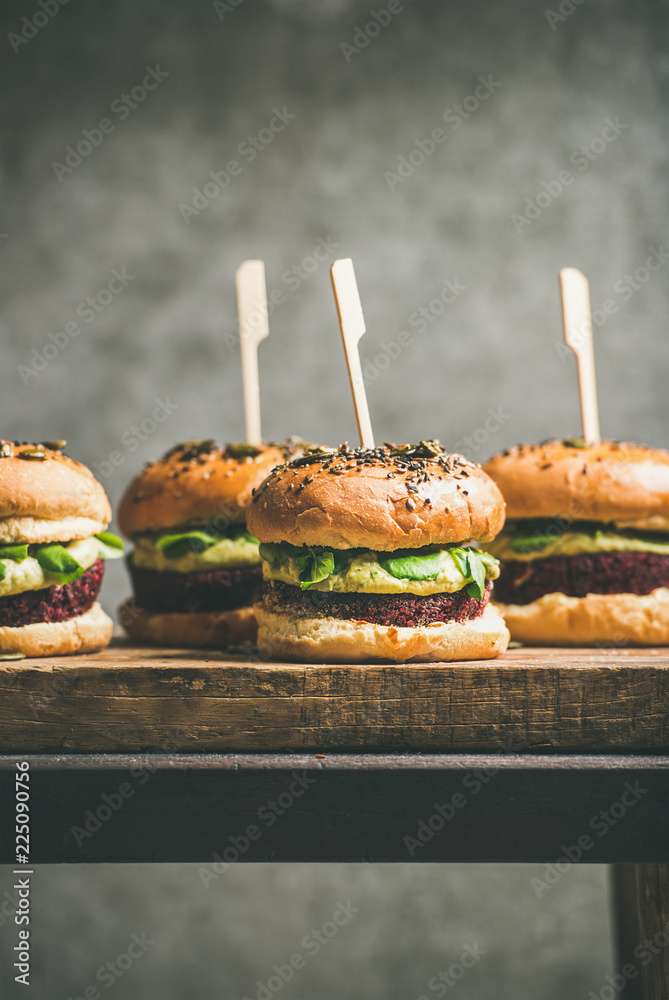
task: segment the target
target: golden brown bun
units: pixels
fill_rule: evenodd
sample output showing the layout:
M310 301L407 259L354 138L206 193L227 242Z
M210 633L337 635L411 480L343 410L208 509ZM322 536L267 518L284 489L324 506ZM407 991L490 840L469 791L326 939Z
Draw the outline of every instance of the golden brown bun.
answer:
M128 537L147 531L156 531L185 525L212 522L222 530L230 524L243 521L245 508L251 499L252 492L275 466L284 462L284 455L278 446L262 445L257 449L246 446L227 445L222 447L211 441L178 444L157 461L148 464L130 484L119 503L118 518L120 530ZM252 454L244 455L238 451L249 447Z
M27 657L42 657L94 652L106 647L112 638L113 622L105 613L99 604L95 603L89 610L82 615L62 622L46 623L37 623L19 627L0 626L0 650L4 653L23 653Z
M258 624L258 648L262 654L278 659L332 663L365 663L380 660L389 660L397 663L410 662L441 662L457 660L487 659L497 657L506 650L510 637L503 620L492 606L488 605L481 616L465 624L435 624L426 626L397 628L364 622L327 618L302 618L284 613L268 612L260 602L254 608Z
M401 454L387 446L370 450L341 448L336 452L307 454L274 471L256 492L246 517L250 532L262 542L286 541L295 545L317 545L341 549L362 547L382 551L472 540L488 541L495 537L504 524L504 501L498 489L481 468L458 455L449 455L431 441Z
M51 541L66 541L86 537L104 530L111 519L111 510L104 489L86 466L45 445L19 444L0 439L0 543L20 542L39 543Z
M635 445L604 441L597 445L577 448L559 440L536 445L519 445L492 457L483 467L500 488L507 503L507 519L564 517L576 520L612 522L619 526L647 530L669 531L669 451Z
M222 649L228 646L255 642L257 631L256 619L250 606L227 611L191 613L154 613L136 608L131 598L119 607L119 620L129 635L137 641L157 646L167 646L185 648L205 648Z
M505 619L513 640L533 645L573 646L601 645L607 648L628 645L656 646L669 644L669 588L658 588L648 595L620 594L607 595L589 594L581 599L558 593L548 594L528 605L513 605L495 604Z

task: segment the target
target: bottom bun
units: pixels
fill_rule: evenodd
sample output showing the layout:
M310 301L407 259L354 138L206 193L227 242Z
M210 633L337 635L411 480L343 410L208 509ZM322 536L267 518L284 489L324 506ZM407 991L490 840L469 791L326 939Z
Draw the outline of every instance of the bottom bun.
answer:
M40 657L94 652L106 647L112 638L113 623L98 603L94 603L90 609L82 615L60 622L48 622L35 623L19 627L0 626L0 650L4 653L23 653L27 657Z
M164 645L172 647L221 649L228 646L256 642L257 626L253 610L250 606L218 612L166 613L149 612L136 607L131 597L119 607L119 621L130 637L140 642L158 646Z
M548 594L527 605L496 605L504 617L514 640L533 645L573 646L592 645L616 646L621 645L669 645L669 588L656 588L649 595L619 594L608 595L590 594L580 599L559 593Z
M272 657L311 662L364 663L380 660L389 660L398 663L486 659L499 656L508 647L509 635L503 620L494 608L488 605L481 616L464 624L435 624L416 627L397 627L333 618L303 618L288 614L268 612L262 604L256 604L254 608L258 624L258 647L261 653Z

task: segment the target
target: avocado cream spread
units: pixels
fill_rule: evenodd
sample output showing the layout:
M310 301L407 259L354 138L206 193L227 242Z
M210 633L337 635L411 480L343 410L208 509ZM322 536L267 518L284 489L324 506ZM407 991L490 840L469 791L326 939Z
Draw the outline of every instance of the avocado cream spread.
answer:
M69 581L64 573L49 570L47 560L42 558L44 551L52 547L46 545L34 546L27 546L27 554L15 551L13 558L0 558L0 598L28 591L43 589ZM88 538L53 547L63 550L79 564L79 568L86 570L96 562L102 555L100 543L94 535ZM22 546L0 546L0 551L19 550ZM73 578L82 575L77 571L68 574Z
M263 577L269 581L276 580L306 589L328 592L362 592L382 594L405 594L424 595L458 592L468 585L470 596L482 598L487 579L495 579L499 574L498 562L486 553L463 547L418 549L399 552L376 552L360 550L327 550L295 547L281 543L260 545L260 553L263 558Z
M572 522L566 529L561 526L560 519L552 521L508 521L504 529L496 539L487 545L496 559L529 562L533 560L600 552L650 552L669 555L669 534L657 532L640 532L617 530L611 526L582 522Z
M237 532L235 537L210 537L206 532L194 531L178 535L146 536L137 539L132 558L134 566L148 569L186 573L258 565L260 561L257 541L246 531Z

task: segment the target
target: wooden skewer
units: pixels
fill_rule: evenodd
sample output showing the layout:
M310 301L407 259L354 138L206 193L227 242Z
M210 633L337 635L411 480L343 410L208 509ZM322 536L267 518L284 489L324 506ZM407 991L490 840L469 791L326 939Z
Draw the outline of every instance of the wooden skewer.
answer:
M589 285L587 279L580 270L573 268L565 268L560 271L560 278L565 342L572 350L577 358L583 437L587 444L597 444L600 440L600 433L596 385Z
M347 258L334 261L330 271L352 392L360 441L363 448L374 448L374 441L358 348L358 344L366 329L352 260Z
M236 283L239 324L246 434L246 442L255 445L260 445L262 441L257 350L259 343L269 335L268 312L264 262L260 260L245 260L236 271Z

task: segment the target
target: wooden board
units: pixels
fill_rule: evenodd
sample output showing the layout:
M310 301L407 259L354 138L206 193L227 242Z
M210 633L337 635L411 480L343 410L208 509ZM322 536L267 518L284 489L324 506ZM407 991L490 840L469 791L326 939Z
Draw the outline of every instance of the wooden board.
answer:
M69 752L152 752L185 753L369 750L584 752L592 753L623 752L662 753L669 749L669 651L660 649L513 649L498 660L413 665L306 665L260 661L259 656L115 646L101 653L87 656L0 662L0 751L10 753Z
M579 842L583 853L569 851L572 860L588 864L669 862L669 757L618 755L436 754L201 754L25 755L30 773L30 859L32 863L171 862L208 862L206 870L220 890L228 862L556 862ZM15 864L16 757L0 756L0 863Z

